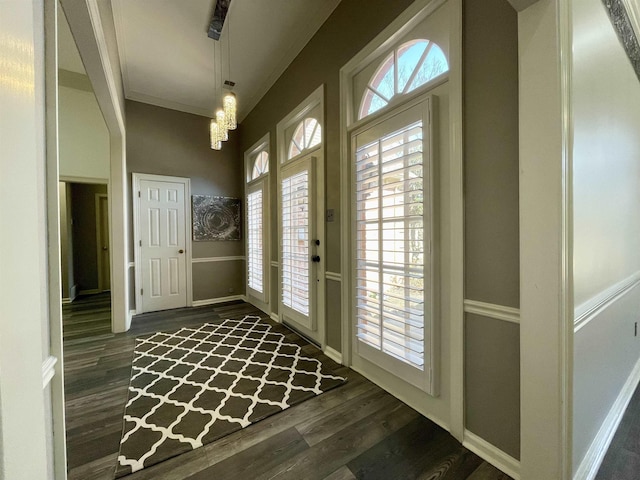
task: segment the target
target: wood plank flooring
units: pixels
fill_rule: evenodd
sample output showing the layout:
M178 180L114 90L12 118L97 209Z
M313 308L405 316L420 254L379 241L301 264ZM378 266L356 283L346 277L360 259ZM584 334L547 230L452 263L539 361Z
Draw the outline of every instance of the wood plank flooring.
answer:
M355 479L506 480L510 478L464 448L446 432L374 384L350 369L338 365L336 372L349 378L346 384L195 450L130 475L126 480L156 480L307 479L350 480ZM268 319L266 315L248 304L241 302L145 314L135 317L130 331L124 334L111 334L110 329L108 294L79 299L64 307L65 379L69 480L111 480L114 474L122 428L122 417L127 396L135 336L228 318L241 318L248 314L257 315L283 331L291 341L304 342L300 337ZM332 363L321 351L305 342L305 354Z

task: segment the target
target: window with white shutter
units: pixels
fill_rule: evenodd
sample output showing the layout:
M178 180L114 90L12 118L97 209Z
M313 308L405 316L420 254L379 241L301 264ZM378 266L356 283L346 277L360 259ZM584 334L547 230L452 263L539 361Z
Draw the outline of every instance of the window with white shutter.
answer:
M246 256L247 292L249 301L259 301L255 304L264 309L269 305L269 231L269 184L268 175L269 171L268 134L245 154L246 186Z
M247 279L249 288L259 293L264 293L263 283L264 271L263 238L264 234L263 229L263 193L262 184L260 184L247 195L247 233L248 249L247 261L248 275Z
M429 390L430 381L432 277L431 252L431 202L429 143L429 101L420 104L354 135L355 252L355 269L354 274L356 333L358 353L417 386Z

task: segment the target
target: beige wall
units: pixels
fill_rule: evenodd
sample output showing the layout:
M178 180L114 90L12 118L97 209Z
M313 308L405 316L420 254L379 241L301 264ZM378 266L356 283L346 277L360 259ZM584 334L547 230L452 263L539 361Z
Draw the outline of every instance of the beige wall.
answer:
M209 144L209 118L127 100L126 105L127 131L127 167L129 186L129 209L131 213L131 173L143 173L191 178L191 195L209 195L242 198L243 166L237 146L238 132L230 132L230 140L224 143L221 151L212 151ZM239 261L197 263L193 265L193 286L194 300L202 300L244 293L244 261ZM221 241L195 242L191 241L192 258L200 258L244 255L244 241ZM133 226L131 222L130 229L130 261L133 261Z
M59 206L61 266L61 294L63 299L73 299L76 293L73 266L73 238L72 229L71 190L66 182L59 182Z
M263 98L242 122L241 131L240 152L245 152L266 133L270 133L271 156L270 179L271 205L277 205L276 162L276 125L320 85L325 84L325 108L326 156L325 160L326 208L335 210L334 221L326 224L326 271L340 272L340 171L339 70L345 64L410 4L411 0L398 0L391 2L383 0L368 0L366 8L362 8L362 3L354 0L343 0L316 34ZM327 315L327 338L331 347L341 351L341 321L339 312L331 305L327 305L333 315ZM272 260L278 259L277 216L271 215ZM334 304L340 304L340 289L331 286L329 280L328 289L336 294L329 300ZM278 310L272 295L272 311ZM272 281L272 287L278 284Z
M465 187L465 298L510 307L519 307L519 232L518 105L518 43L517 14L506 0L465 0L464 5L464 151ZM465 320L465 424L468 429L517 459L520 454L520 400L519 325L467 313Z
M87 179L94 179L109 180L110 155L109 134L97 101L87 78L86 83L72 83L60 84L59 89L59 173L62 178L69 177L79 177ZM75 77L72 73L63 71L60 76L61 80ZM89 85L88 90L79 87L83 85ZM86 77L75 73L76 77Z
M573 65L572 102L573 124L573 251L574 302L577 316L597 306L597 311L587 316L574 336L573 421L573 466L576 471L640 358L640 337L634 336L634 323L638 321L638 306L640 302L640 288L636 285L623 295L612 295L626 280L640 273L640 134L640 83L611 23L603 3L598 0L572 1L573 37Z

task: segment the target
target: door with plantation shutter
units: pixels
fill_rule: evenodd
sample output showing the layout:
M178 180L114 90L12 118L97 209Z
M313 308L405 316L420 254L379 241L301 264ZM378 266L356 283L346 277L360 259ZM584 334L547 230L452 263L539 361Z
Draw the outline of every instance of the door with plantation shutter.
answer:
M316 325L315 310L317 275L317 254L316 235L314 157L306 156L282 167L280 184L281 226L280 252L281 256L281 306L283 320L311 337L315 340Z
M434 265L432 251L433 212L430 118L430 99L426 98L423 102L387 117L383 120L355 131L351 136L354 222L354 268L353 272L354 298L354 354L390 372L415 386L432 394L436 392L432 366L433 360Z

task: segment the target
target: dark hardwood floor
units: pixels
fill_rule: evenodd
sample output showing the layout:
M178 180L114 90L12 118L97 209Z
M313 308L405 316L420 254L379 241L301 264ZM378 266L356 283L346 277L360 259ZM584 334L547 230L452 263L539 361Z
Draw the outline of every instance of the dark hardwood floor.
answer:
M627 408L614 437L604 458L595 480L638 480L640 477L640 387L638 387L635 392Z
M506 480L510 478L465 449L446 432L354 371L338 365L336 372L349 378L346 384L186 454L171 459L128 476L127 480L176 480L325 479L338 480L355 479ZM79 299L64 307L65 375L68 463L70 480L112 479L115 472L135 336L228 318L241 318L248 314L257 315L286 332L290 340L301 341L297 335L276 324L251 305L240 302L146 314L135 317L130 331L124 334L110 334L109 297L104 294ZM316 348L307 344L304 348L306 354L333 363Z

